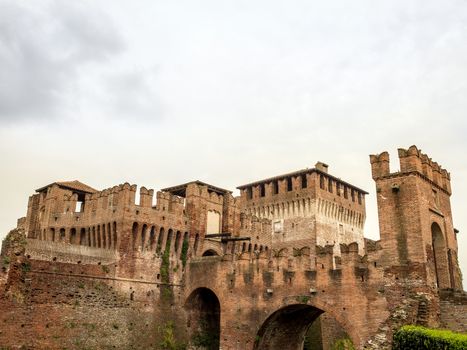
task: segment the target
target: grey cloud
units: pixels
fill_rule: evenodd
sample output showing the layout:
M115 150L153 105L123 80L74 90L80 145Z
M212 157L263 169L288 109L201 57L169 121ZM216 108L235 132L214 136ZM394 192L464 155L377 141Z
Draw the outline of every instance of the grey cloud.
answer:
M105 92L108 97L109 114L123 119L127 118L131 121L140 120L146 122L162 119L162 107L159 99L151 83L151 78L155 76L157 72L154 70L127 71L107 77L104 84Z
M51 2L44 9L11 1L5 1L0 6L0 65L2 73L0 83L0 123L9 123L19 120L30 119L43 120L56 116L62 105L65 92L72 87L74 80L82 67L89 63L105 63L111 56L123 52L124 42L106 15L98 11L91 12L70 2L65 3Z

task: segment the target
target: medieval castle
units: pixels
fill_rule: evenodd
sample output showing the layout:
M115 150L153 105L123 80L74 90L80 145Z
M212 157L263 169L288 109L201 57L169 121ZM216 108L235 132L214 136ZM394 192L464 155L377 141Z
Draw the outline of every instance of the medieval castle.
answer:
M103 190L97 190L78 181L55 182L40 188L29 199L26 217L18 220L18 227L9 233L2 245L0 281L0 348L5 349L212 349L234 350L263 349L330 349L338 339L350 339L357 349L390 349L393 332L403 324L418 324L467 332L467 300L457 259L457 231L453 225L450 203L450 174L413 145L408 149L399 149L400 172L390 173L388 152L370 156L373 178L376 183L380 236L378 242L364 238L365 208L365 191L330 174L327 165L321 162L309 168L239 186L240 196L235 198L230 191L197 180L155 192L142 186L136 203L136 186L127 183Z

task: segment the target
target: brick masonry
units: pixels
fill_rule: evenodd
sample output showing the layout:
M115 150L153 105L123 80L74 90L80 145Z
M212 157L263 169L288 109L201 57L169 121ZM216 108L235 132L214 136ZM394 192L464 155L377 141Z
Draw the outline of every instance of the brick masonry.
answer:
M449 173L413 146L398 151L402 171L390 174L388 153L369 156L377 191L381 241L374 241L363 238L365 215L365 191L329 174L327 165L319 162L314 167L240 186L241 197L233 197L230 191L197 181L157 191L153 204L154 191L141 187L139 203L135 203L136 186L125 183L100 192L77 181L52 183L39 189L29 199L27 215L3 242L0 279L0 345L4 348L47 349L152 349L201 346L210 349L301 349L310 324L318 318L322 349L330 349L331 341L348 336L359 349L389 349L393 331L402 325L414 323L434 327L441 326L465 332L465 296L457 260L457 244L449 200L451 194ZM208 236L218 230L222 235Z

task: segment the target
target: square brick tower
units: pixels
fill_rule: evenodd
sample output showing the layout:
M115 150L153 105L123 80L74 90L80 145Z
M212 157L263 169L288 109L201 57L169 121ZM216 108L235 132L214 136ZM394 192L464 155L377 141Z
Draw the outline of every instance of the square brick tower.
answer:
M376 183L376 188L380 233L384 254L384 264L389 267L405 267L409 272L413 267L419 271L431 286L441 289L449 288L462 290L462 280L457 258L458 250L456 231L453 226L450 198L451 193L450 174L415 146L411 146L408 150L399 148L400 172L390 173L389 160L389 155L386 151L378 155L369 155L372 169L372 176Z

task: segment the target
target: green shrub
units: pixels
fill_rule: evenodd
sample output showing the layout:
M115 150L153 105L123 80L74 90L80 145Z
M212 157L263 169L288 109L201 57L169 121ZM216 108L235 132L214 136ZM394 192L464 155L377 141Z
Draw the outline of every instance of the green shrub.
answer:
M174 323L170 321L168 322L167 322L159 329L162 334L162 340L160 344L159 349L168 350L182 350L186 349L186 345L182 343L178 343L175 336L174 327Z
M332 350L355 350L355 348L351 340L347 338L343 338L345 339L338 339L337 342L336 340L332 346Z
M453 331L430 329L418 326L403 326L394 334L393 349L396 350L404 350L408 349L413 350L434 350L438 349L449 350L462 350L467 349L467 334L454 333Z
M187 260L187 255L189 247L189 242L188 238L185 238L182 245L181 254L181 259L183 268L185 268Z

